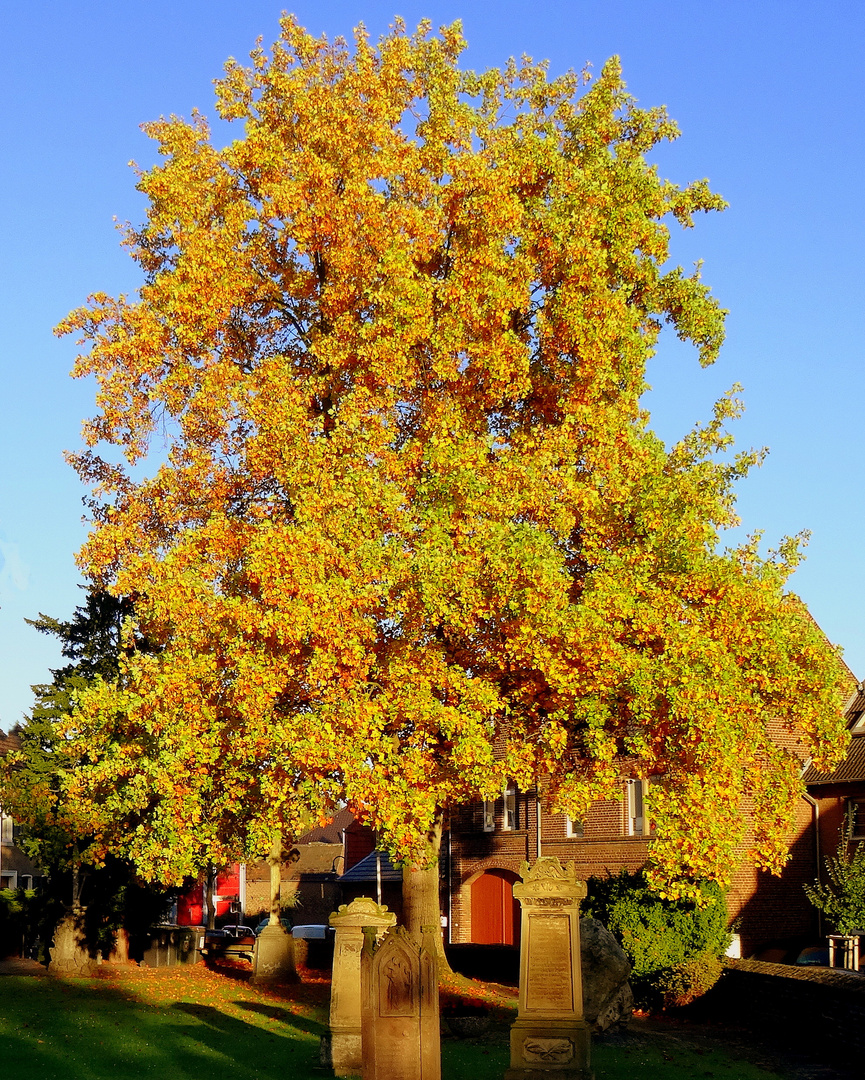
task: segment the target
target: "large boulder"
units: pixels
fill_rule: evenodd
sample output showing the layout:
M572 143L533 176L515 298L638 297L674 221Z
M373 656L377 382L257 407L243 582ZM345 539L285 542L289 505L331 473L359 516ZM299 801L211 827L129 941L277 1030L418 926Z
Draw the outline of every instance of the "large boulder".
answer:
M605 1032L627 1023L631 1017L634 1005L633 995L628 981L631 965L617 940L600 922L592 918L583 918L580 923L583 996L584 1016L595 1032Z

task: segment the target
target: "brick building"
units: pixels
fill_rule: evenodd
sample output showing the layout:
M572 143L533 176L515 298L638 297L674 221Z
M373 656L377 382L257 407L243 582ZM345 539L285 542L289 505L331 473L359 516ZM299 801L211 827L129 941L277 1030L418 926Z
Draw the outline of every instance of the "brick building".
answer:
M493 802L471 804L452 811L446 840L443 913L447 915L451 942L517 943L519 932L518 908L511 892L522 860L534 861L540 853L575 862L579 876L585 878L639 869L648 858L651 826L642 809L646 781L623 780L620 798L595 803L582 824L541 809L535 791L511 790ZM774 947L780 956L800 942L815 938L823 931L803 889L822 873L823 855L835 853L841 828L850 821L855 840L865 840L865 690L860 684L845 707L852 739L846 759L831 773L822 774L809 767L799 740L779 723L771 733L775 741L801 756L807 793L798 801L789 835L790 859L779 877L740 862L727 897L731 917L741 938L742 954L746 956ZM753 842L753 836L746 833L740 850L742 855Z
M595 802L582 823L543 810L534 790L524 792L512 787L495 801L458 807L451 813L449 834L445 837L447 874L447 919L452 943L470 942L516 944L519 938L518 906L513 898L512 888L524 859L532 863L539 855L556 855L563 861L574 861L580 877L637 869L646 862L649 841L648 824L642 812L643 781L624 781L621 799Z
M0 889L33 888L40 876L40 871L16 844L16 836L17 828L12 818L4 813L0 804ZM14 731L7 735L0 731L0 757L20 748L20 739Z
M340 864L344 857L344 830L355 823L353 815L342 810L329 824L312 829L298 840L284 860L280 877L280 896L282 904L292 909L294 923L326 923L330 913L342 902L342 893L337 884ZM216 919L220 925L242 921L255 924L270 911L270 867L263 859L245 864L235 863L215 871L213 895ZM199 925L206 921L206 890L203 875L177 899L176 919L179 925Z

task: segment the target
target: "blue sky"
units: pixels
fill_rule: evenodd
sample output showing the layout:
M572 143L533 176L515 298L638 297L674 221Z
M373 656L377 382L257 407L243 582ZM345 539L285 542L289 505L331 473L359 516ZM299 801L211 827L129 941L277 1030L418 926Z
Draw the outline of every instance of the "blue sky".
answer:
M715 367L702 372L691 350L665 341L649 371L654 428L669 442L709 415L713 401L734 382L743 383L747 412L734 428L739 446L770 446L768 462L740 486L739 508L744 530L764 529L768 543L805 528L813 531L808 557L792 583L858 676L865 677L864 447L861 418L865 397L865 201L862 188L865 171L865 5L859 0L576 0L516 0L410 3L303 1L289 7L315 34L346 35L362 20L377 38L398 13L413 27L425 15L437 25L462 18L469 46L463 63L480 70L524 53L549 61L553 74L620 54L630 91L646 106L665 103L682 128L682 139L654 156L663 175L682 183L705 175L732 205L675 239L674 256L686 266L703 257L705 278L730 312L727 345ZM0 455L0 726L8 729L30 708L30 683L45 681L58 651L22 621L40 611L65 617L81 599L73 554L84 538L82 487L61 455L79 445L79 422L92 411L93 386L68 379L75 345L52 338L52 326L92 291L133 292L140 282L134 265L120 248L112 219L140 221L143 207L127 162L152 163L153 150L138 125L169 113L188 115L194 106L213 116L211 84L229 55L244 58L260 34L268 45L276 35L280 5L262 0L5 1L0 21L3 95L0 107Z

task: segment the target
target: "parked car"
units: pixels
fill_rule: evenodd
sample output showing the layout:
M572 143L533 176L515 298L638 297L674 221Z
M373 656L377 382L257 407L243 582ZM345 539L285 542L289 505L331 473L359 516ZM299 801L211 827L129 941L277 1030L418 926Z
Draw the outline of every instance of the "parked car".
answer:
M251 927L244 925L227 925L222 927L223 931L237 940L247 937L251 937L255 936L255 931Z
M200 950L205 959L210 960L217 958L244 959L252 961L254 949L254 936L252 932L242 938L236 938L224 928L205 931L203 944Z
M269 923L269 917L264 917L255 928L253 932L256 938L260 935L262 931ZM280 919L281 926L287 931L292 932L292 924L290 919L284 917Z
M324 924L305 924L294 926L291 931L293 937L309 940L323 940L335 936L335 929Z
M801 966L829 966L829 951L827 947L814 946L803 948L795 960L795 964Z
M328 969L332 964L335 934L334 928L324 924L305 924L293 926L291 933L294 939L296 961L309 968L320 969Z

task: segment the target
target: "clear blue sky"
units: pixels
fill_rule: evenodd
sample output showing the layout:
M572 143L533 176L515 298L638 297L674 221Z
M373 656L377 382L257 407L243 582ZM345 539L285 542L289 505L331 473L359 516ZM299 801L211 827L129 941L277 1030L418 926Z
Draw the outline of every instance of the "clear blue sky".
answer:
M666 104L683 129L682 139L655 157L664 176L682 182L706 175L732 206L676 240L675 257L686 264L704 258L704 277L730 311L727 346L715 367L702 372L689 349L665 343L648 374L655 390L647 398L658 432L669 442L710 413L712 403L733 381L744 384L747 415L735 426L739 446L769 445L770 459L740 489L739 507L745 530L764 529L769 542L808 527L814 538L793 584L859 677L865 677L865 535L865 444L861 419L865 395L865 200L862 193L865 170L865 4L860 0L516 0L410 3L302 1L290 8L314 32L346 36L362 20L376 38L398 12L411 27L426 15L437 25L462 17L469 44L465 65L483 69L524 53L549 60L553 73L621 55L630 91L645 105ZM34 3L6 0L0 20L3 91L0 115L0 360L3 372L0 433L0 725L8 730L31 706L30 684L46 680L58 651L22 621L40 611L66 617L80 599L73 556L83 537L83 490L61 453L78 445L79 422L92 411L93 386L68 379L75 346L52 338L52 325L93 291L135 291L137 270L119 246L112 219L140 221L143 207L127 162L151 163L154 155L138 124L165 114L213 113L211 83L230 54L243 59L260 34L268 45L276 35L280 5L269 0L38 0Z

